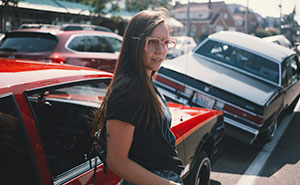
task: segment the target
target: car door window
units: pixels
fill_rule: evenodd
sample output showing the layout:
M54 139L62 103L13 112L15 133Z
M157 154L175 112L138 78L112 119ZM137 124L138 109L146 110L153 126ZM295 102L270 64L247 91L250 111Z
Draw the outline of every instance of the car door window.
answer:
M114 53L113 49L108 42L108 41L105 37L99 36L88 36L86 42L86 52L101 52L110 53Z
M297 81L299 74L299 66L297 64L297 58L294 56L291 57L286 60L286 65L288 80L288 85L292 84Z
M286 61L283 62L281 68L282 66L282 82L281 82L283 87L286 87L287 86L288 74L287 67L288 67L286 63L288 62Z
M68 45L67 47L71 49L76 51L83 52L85 51L85 40L86 36L76 36L78 37L74 37Z
M116 53L120 52L121 44L122 41L118 39L110 37L107 37L107 39L114 51Z
M32 150L29 144L26 131L18 110L14 101L13 96L0 96L0 146L1 150L0 155L0 164L1 184L17 185L22 184L34 185L37 184L36 180L36 176L37 172L34 170L36 169L34 165L33 160Z
M299 72L299 66L296 64L299 64L296 57L298 56L294 56L292 57L291 58L291 67L292 77L292 81L294 82L298 80Z
M46 89L29 92L29 96L28 98L32 106L33 111L36 117L43 143L51 173L54 181L60 180L61 176L69 176L68 174L79 175L90 169L89 163L86 160L92 145L91 131L90 124L93 118L94 111L102 101L109 83L109 80L100 80L96 81L92 81L69 84L66 86L60 86L53 89ZM84 170L80 167L85 167Z

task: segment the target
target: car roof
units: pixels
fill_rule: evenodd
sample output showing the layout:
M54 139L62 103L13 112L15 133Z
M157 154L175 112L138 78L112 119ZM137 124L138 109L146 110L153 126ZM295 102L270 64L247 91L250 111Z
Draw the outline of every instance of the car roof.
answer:
M39 33L48 33L54 35L67 35L82 34L91 35L100 34L104 36L107 36L116 37L120 39L123 37L115 33L111 32L102 31L94 30L81 30L65 31L57 29L48 28L42 29L36 28L32 28L30 29L21 29L13 30L9 32L7 32L7 34L11 33L15 33L19 32L20 33L24 32Z
M62 64L53 64L44 62L40 62L28 60L6 59L0 57L0 79L6 79L0 81L0 93L11 92L9 89L13 88L18 87L18 91L26 91L24 90L39 88L45 86L49 86L57 84L67 83L76 81L80 81L85 79L106 78L111 78L113 74L95 69L68 65Z
M262 38L262 39L266 40L270 42L276 42L276 41L280 43L280 44L284 44L282 45L286 47L292 48L292 43L283 35L273 35L275 36L270 36Z
M264 57L271 58L276 61L280 63L281 62L287 57L292 55L296 53L295 52L289 49L284 47L277 44L272 43L252 35L247 34L239 32L231 31L222 31L213 34L209 36L209 39L229 44L247 50Z

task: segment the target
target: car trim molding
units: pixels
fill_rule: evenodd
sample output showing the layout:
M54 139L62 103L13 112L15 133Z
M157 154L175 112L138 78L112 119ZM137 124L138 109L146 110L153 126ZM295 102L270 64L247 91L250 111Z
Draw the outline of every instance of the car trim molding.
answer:
M250 143L253 143L254 141L257 137L259 133L260 132L256 129L252 128L240 123L225 116L224 117L224 122L231 125L236 127L249 133L253 134L255 136L251 139Z
M235 105L229 102L219 98L206 93L195 88L186 84L183 85L185 86L185 92L180 94L178 90L178 95L182 95L185 98L187 98L186 93L185 93L187 88L188 88L196 92L203 94L220 102L224 103L241 110L245 112L254 116L260 116L243 108ZM183 84L184 83L182 83L178 81L173 78L168 77L160 73L158 75L168 79L168 80L172 80L174 82L179 84ZM174 90L174 88L168 86L158 81L155 81L155 83L159 84L159 85L168 88L166 89ZM187 104L188 101L189 100L185 100ZM174 94L173 97L175 97ZM180 99L182 98L181 96Z

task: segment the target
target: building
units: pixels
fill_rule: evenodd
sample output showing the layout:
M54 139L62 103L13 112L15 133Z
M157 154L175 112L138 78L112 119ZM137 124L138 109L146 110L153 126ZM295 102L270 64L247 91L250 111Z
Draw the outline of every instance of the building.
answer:
M19 0L17 6L2 6L0 10L1 20L0 28L2 33L13 29L17 29L22 24L34 23L51 24L58 25L66 23L82 23L89 24L93 20L91 20L94 15L93 7L77 3L60 0Z
M250 34L254 34L258 28L262 28L263 21L262 17L254 12L250 9L248 9L248 17L246 22L247 13L246 12L247 10L245 6L237 4L229 4L227 5L233 16L235 21L236 30L242 32L246 32ZM247 27L246 25L247 23Z
M234 18L224 2L223 1L219 2L209 2L207 3L189 3L189 12L190 31L189 35L193 37L197 43L198 42L201 41L203 37L216 32L224 30L236 30ZM177 2L173 8L171 12L171 16L178 20L183 24L186 25L187 19L187 4L181 4ZM178 33L182 35L182 32Z

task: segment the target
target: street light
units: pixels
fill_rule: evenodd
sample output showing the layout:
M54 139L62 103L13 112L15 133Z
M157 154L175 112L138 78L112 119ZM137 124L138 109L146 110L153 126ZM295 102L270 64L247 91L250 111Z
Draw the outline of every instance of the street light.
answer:
M280 34L281 32L281 28L282 14L282 0L280 2L279 9L280 7L280 17L279 24L280 22L279 28Z
M245 33L248 33L248 4L249 6L248 2L249 4L248 0L246 0L246 7L245 20Z
M186 13L187 11L186 18L186 36L190 36L190 7L189 0L187 2L187 9Z

